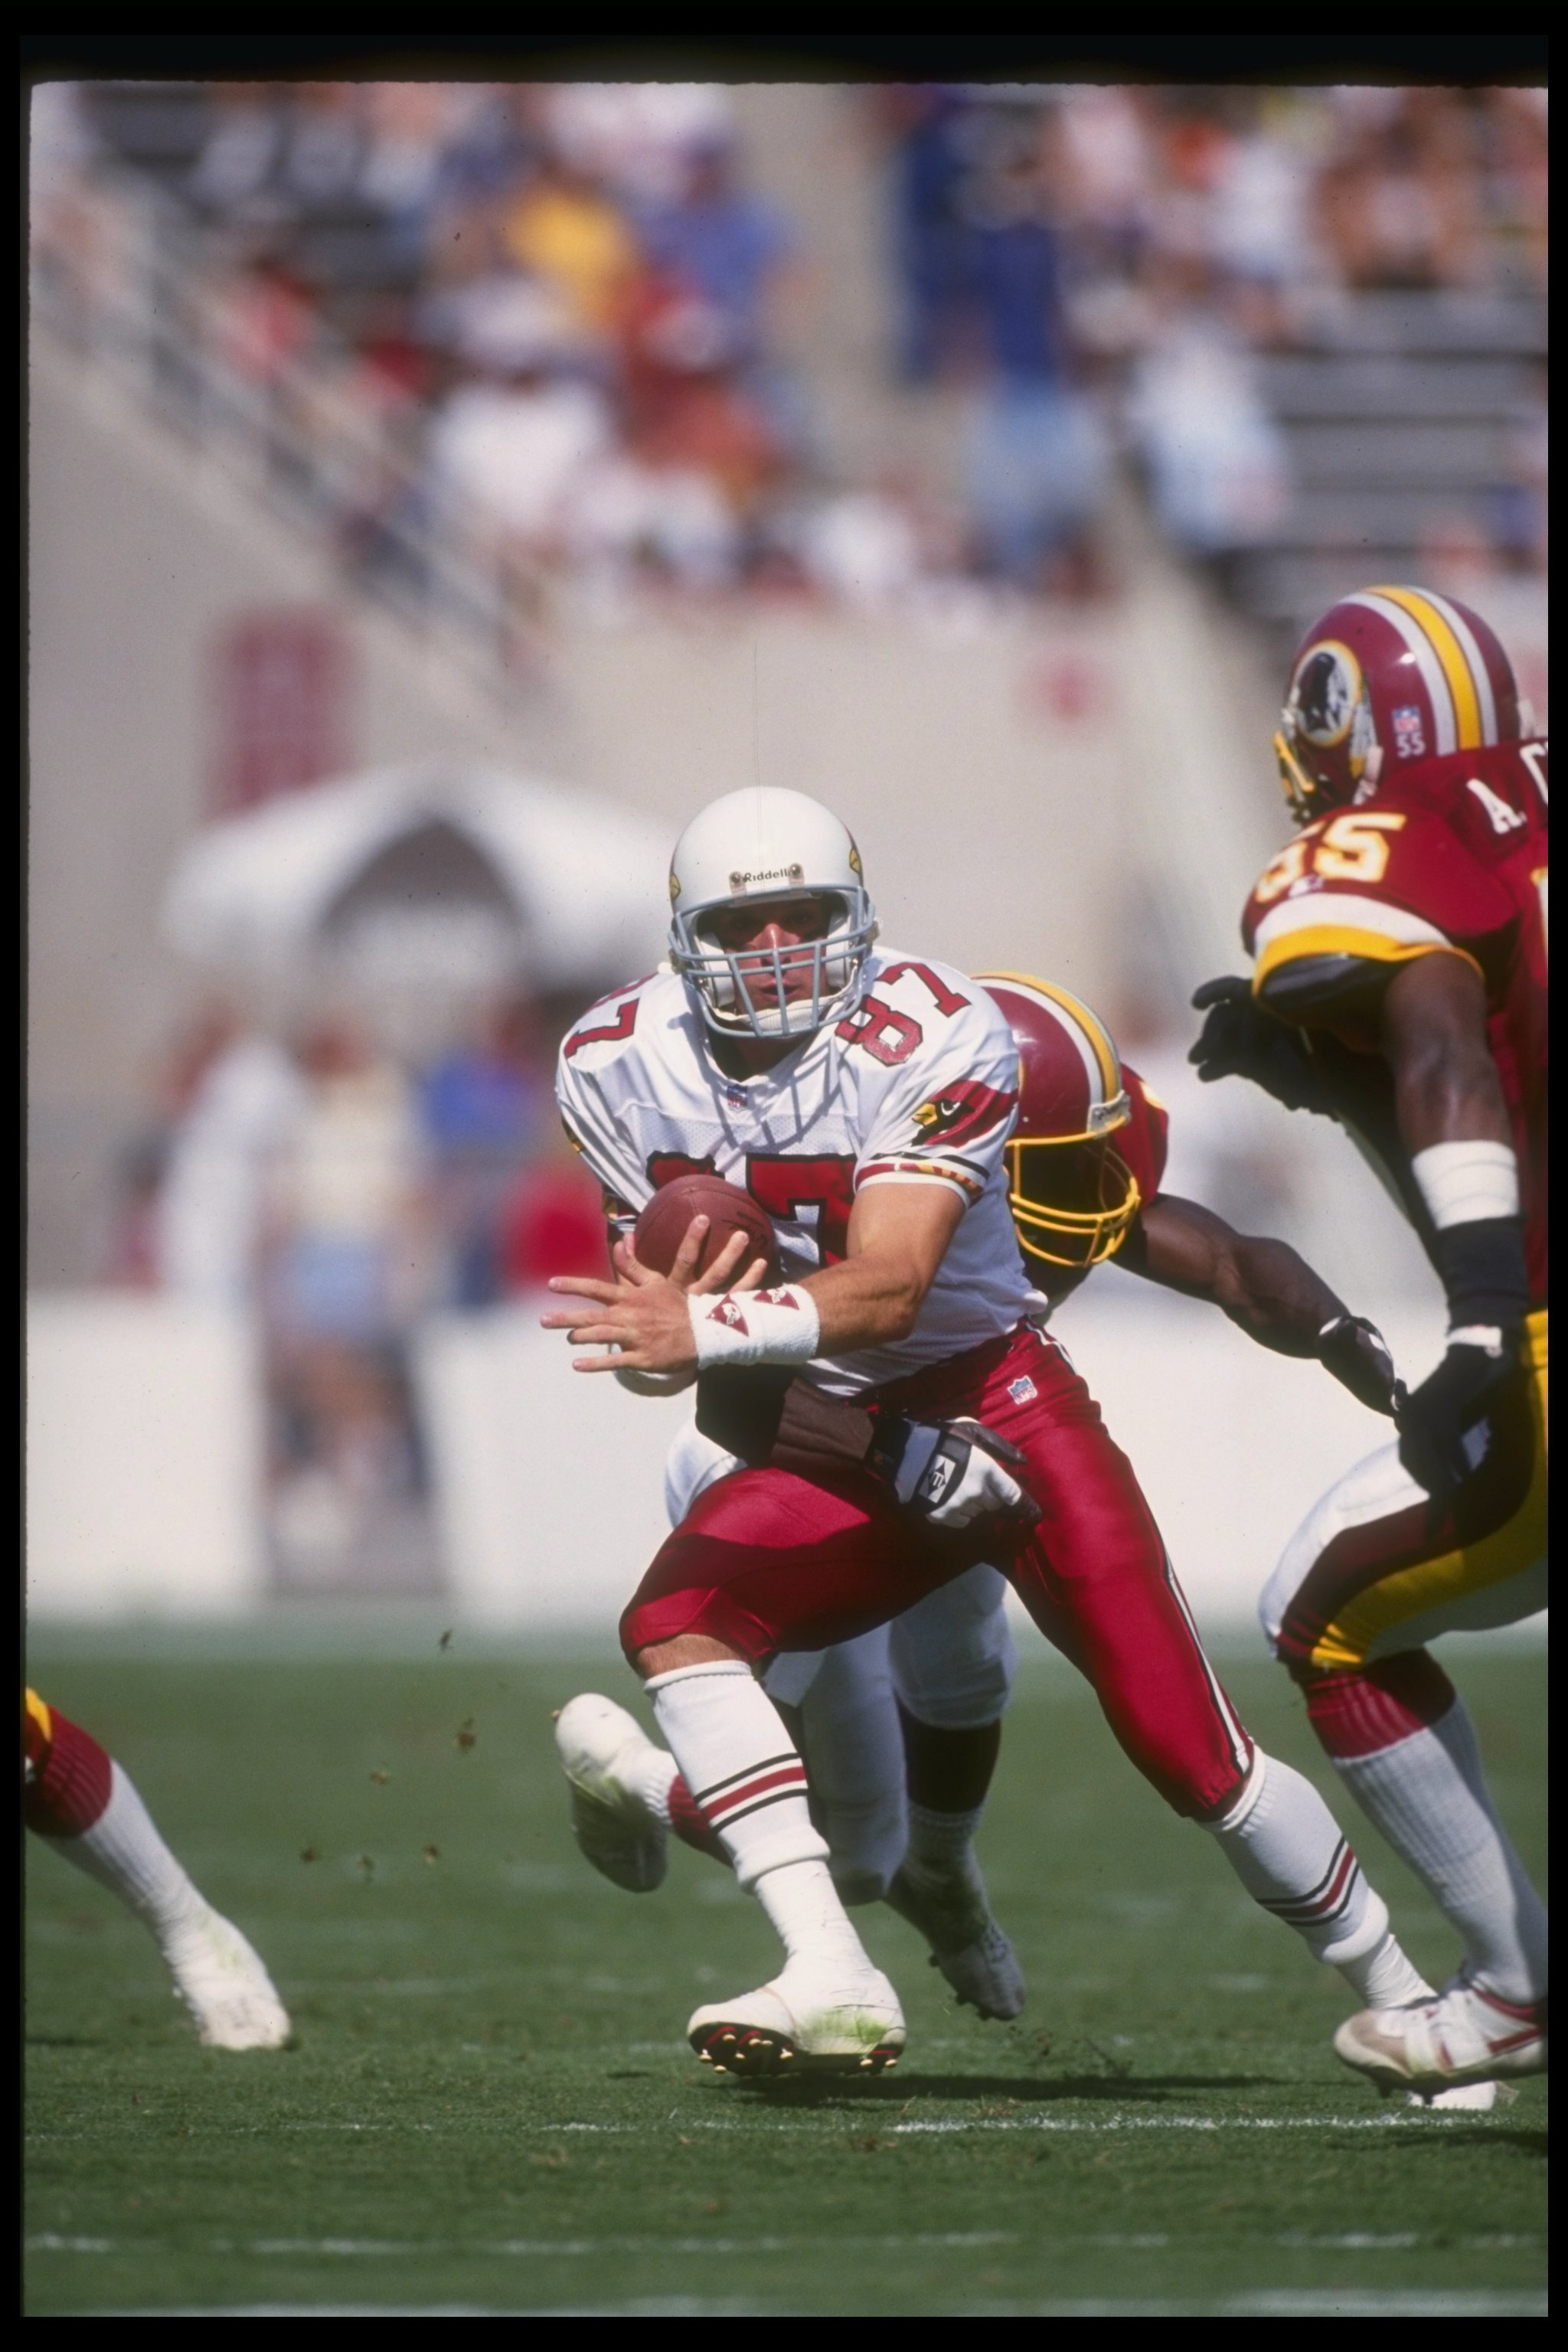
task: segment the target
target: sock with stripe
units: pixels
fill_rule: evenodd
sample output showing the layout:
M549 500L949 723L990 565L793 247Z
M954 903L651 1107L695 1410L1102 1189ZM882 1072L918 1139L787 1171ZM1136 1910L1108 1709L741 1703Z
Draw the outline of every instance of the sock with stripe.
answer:
M669 1827L683 1843L728 1866L730 1856L718 1834L710 1825L692 1796L683 1776L677 1772L665 1793L665 1817Z
M1243 1794L1224 1816L1207 1824L1246 1889L1260 1906L1299 1933L1317 1959L1339 1969L1360 1997L1373 2005L1387 2006L1419 1998L1428 1989L1390 1934L1386 1906L1369 1884L1322 1799L1303 1776L1258 1748Z
M25 1795L26 1822L64 1858L115 1893L163 1941L207 1908L181 1864L165 1844L131 1779L91 1737L57 1710L49 1708L47 1738Z
M805 1769L775 1706L743 1661L710 1662L653 1677L645 1686L662 1734L700 1817L723 1848L743 1889L756 1893L792 1958L805 1958L868 1970L870 1966L840 1902L826 1865L827 1845L809 1818Z
M1363 1810L1426 1885L1461 1939L1469 1977L1505 2001L1532 2003L1546 1994L1548 1931L1546 1910L1502 1827L1485 1782L1474 1729L1464 1706L1442 1668L1426 1653L1416 1650L1350 1674L1328 1675L1308 1686L1309 1713L1322 1746Z

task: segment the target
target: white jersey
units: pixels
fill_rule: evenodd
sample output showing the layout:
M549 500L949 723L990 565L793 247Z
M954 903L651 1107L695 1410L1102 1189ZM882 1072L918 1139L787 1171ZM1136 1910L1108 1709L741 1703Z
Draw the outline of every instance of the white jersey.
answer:
M821 1029L768 1073L734 1080L720 1070L682 980L665 971L600 1000L563 1041L556 1086L565 1126L605 1189L606 1213L624 1234L660 1185L689 1171L710 1171L750 1192L773 1219L785 1278L796 1279L846 1256L848 1218L858 1192L876 1183L937 1183L958 1194L966 1208L910 1337L892 1345L817 1361L805 1375L828 1393L851 1395L958 1355L1011 1330L1047 1305L1026 1276L1008 1209L1003 1150L1017 1116L1018 1052L1004 1015L990 997L952 967L907 959L889 950L868 957L861 1001L843 1021Z

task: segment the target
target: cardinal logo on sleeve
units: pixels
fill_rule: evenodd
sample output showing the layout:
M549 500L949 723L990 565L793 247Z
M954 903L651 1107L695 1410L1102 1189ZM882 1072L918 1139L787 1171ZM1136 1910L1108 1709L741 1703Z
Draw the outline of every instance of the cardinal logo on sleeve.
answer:
M922 1141L973 1139L1008 1119L1018 1100L1016 1090L1004 1092L978 1081L960 1079L951 1084L916 1108L911 1117Z

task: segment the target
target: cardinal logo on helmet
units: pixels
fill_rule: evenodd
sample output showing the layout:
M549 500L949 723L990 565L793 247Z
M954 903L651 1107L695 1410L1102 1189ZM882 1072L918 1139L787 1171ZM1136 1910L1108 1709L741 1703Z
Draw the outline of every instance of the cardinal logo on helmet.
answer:
M976 1080L957 1080L921 1104L911 1116L925 1142L970 1139L984 1133L1011 1116L1018 1099L1016 1092L1003 1092Z

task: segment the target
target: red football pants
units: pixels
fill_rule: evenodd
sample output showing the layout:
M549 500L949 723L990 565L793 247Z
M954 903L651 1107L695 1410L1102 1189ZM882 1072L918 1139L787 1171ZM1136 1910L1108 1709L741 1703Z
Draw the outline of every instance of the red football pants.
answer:
M973 1416L1009 1439L1026 1457L1023 1478L1043 1516L1008 1558L999 1558L1040 1631L1087 1676L1123 1750L1177 1812L1201 1818L1223 1810L1242 1784L1252 1746L1207 1661L1130 1462L1110 1438L1089 1391L1057 1344L1027 1328L879 1392L879 1401L926 1419ZM707 1633L757 1664L777 1651L822 1648L887 1622L983 1556L974 1544L924 1528L868 1473L816 1482L776 1469L742 1469L708 1487L660 1549L621 1622L626 1657L689 1633Z

